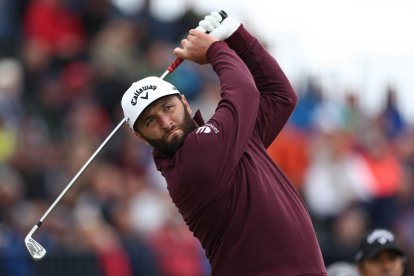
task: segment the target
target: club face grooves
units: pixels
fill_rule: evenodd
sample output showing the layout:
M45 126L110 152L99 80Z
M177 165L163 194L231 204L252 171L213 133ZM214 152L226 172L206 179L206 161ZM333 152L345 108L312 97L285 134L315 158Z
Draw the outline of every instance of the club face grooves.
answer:
M45 255L46 254L46 250L37 242L32 238L31 237L27 237L25 240L25 243L28 250L34 260L38 260L42 259Z

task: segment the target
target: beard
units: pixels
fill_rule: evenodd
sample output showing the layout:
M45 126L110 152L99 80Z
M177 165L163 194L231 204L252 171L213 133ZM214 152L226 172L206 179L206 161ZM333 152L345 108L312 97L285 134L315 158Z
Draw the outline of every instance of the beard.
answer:
M186 108L184 108L184 117L182 123L177 125L172 126L164 136L160 139L151 139L143 136L144 139L155 149L159 151L165 155L170 156L174 155L178 149L182 146L187 135L192 131L197 128L197 127ZM181 129L183 133L180 135L175 135L169 143L167 140L168 137L172 132Z

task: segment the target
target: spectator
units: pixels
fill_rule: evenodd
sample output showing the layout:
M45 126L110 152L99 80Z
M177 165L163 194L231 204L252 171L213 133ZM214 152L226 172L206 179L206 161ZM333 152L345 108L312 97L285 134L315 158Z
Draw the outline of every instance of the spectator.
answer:
M398 92L396 88L392 86L388 86L386 92L386 102L384 107L380 114L379 118L383 125L382 126L388 139L392 139L399 135L406 127L406 124L400 111L398 108L397 103Z
M289 121L299 128L307 131L311 129L312 123L312 118L316 109L317 109L322 102L323 98L323 89L322 87L316 78L309 78L307 82L306 87L303 91L302 95L299 98L299 100L294 112L293 111L292 115Z
M301 129L292 124L288 124L285 129L283 129L279 135L269 147L267 151L272 160L277 164L290 180L295 188L301 193L303 193L303 184L305 179L305 175L308 169L310 161L309 150L309 135Z
M388 275L394 275L399 276L403 275L406 257L404 252L397 242L394 234L387 230L383 229L374 229L366 235L362 241L356 254L355 259L359 272L361 276Z
M356 202L362 202L369 199L369 192L368 188L372 185L373 177L366 162L359 153L353 150L352 142L342 128L337 127L328 131L326 130L314 135L311 151L311 158L309 167L306 172L303 189L305 198L312 213L316 216L320 218L321 222L327 223L336 216L340 215L347 207Z
M22 0L2 0L0 3L0 57L16 55L17 53L18 45L20 41L19 25L20 17L20 10L24 5L26 1Z
M356 266L350 263L344 262L337 262L328 266L327 269L328 276L357 276L359 275Z
M401 162L397 157L391 146L391 144L385 133L375 125L364 132L365 138L363 145L363 158L367 164L374 178L370 191L372 198L368 203L366 207L370 213L373 223L372 227L377 228L390 228L395 222L397 207L397 192L401 187L403 180L403 168Z
M364 209L358 206L356 207L349 208L336 217L332 223L331 230L324 235L319 230L319 237L322 253L324 257L325 265L330 265L339 262L344 262L353 263L355 252L357 250L361 237L366 231L369 224L369 219Z
M86 38L80 15L73 12L64 5L64 1L58 0L33 0L29 2L24 19L24 27L25 39L43 42L48 49L57 56L64 58L69 58L78 56L86 45Z

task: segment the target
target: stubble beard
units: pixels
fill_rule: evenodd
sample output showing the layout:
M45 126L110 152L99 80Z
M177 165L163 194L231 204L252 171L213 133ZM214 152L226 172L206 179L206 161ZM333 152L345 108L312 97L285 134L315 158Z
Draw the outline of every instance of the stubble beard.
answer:
M185 140L187 135L192 131L197 128L197 127L186 108L184 108L184 116L182 124L177 125L170 129L169 132L160 139L151 139L144 137L147 142L155 149L159 151L164 155L171 156L175 154L178 149L182 146ZM179 135L175 135L170 142L166 141L169 135L172 131L178 130L176 129L181 129L183 133Z

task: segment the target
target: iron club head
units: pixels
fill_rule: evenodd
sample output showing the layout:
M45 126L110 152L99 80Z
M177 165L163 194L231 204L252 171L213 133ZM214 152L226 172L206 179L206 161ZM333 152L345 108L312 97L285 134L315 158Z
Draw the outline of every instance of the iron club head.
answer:
M46 250L36 241L32 238L32 235L38 227L39 226L35 225L25 238L25 244L29 252L34 260L41 260L46 254Z

